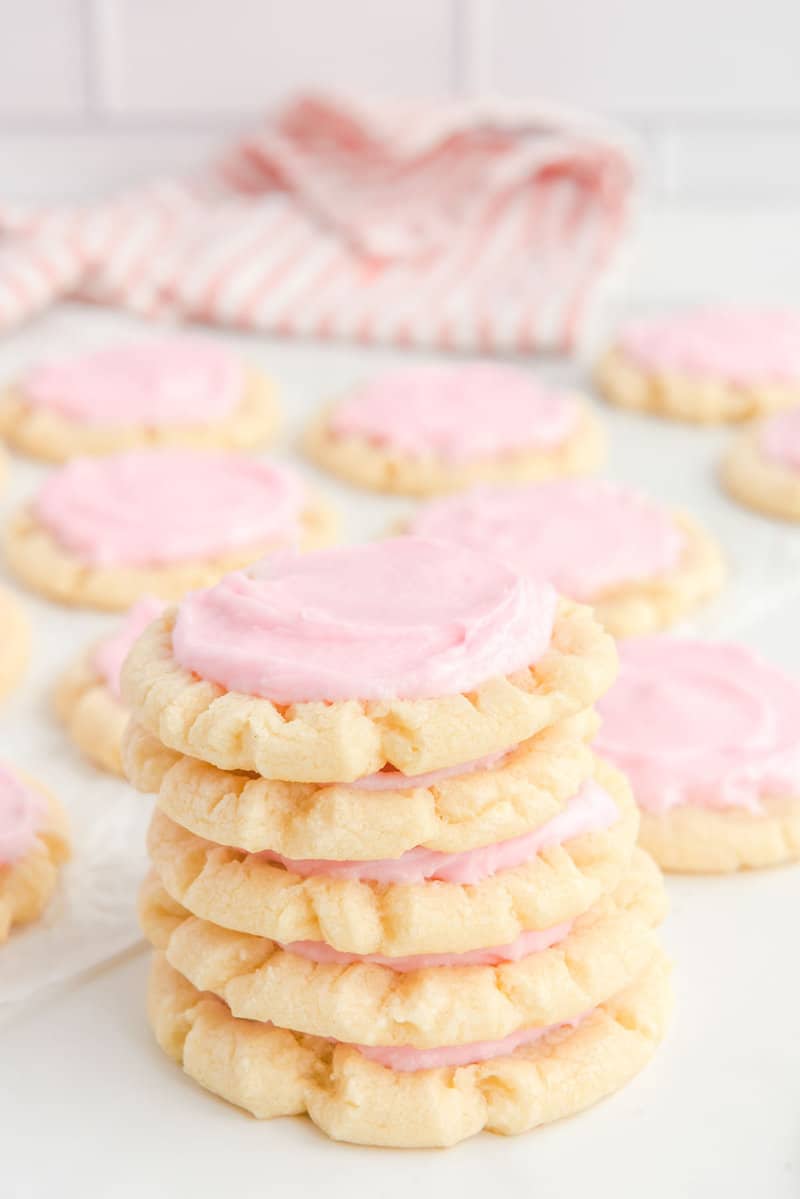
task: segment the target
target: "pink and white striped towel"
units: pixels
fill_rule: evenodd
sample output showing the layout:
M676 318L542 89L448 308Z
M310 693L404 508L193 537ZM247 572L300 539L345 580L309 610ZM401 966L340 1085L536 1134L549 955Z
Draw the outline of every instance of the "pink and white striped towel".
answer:
M627 228L637 172L626 141L604 125L544 108L504 103L392 108L307 97L294 101L241 142L200 179L159 183L94 208L38 211L0 207L0 328L12 326L64 296L124 307L143 315L202 321L277 334L493 352L570 349Z

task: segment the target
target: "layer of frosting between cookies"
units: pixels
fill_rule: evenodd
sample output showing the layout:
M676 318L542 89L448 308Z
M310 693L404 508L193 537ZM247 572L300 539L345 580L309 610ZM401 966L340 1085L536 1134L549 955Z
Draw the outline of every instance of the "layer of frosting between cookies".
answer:
M44 364L31 371L23 380L22 389L26 406L57 413L68 420L94 427L144 426L153 428L211 423L225 420L241 400L245 377L236 356L220 344L195 338L174 338L102 348L67 361Z
M14 864L25 856L34 846L37 834L46 815L47 807L44 796L26 783L7 767L0 764L0 866Z
M416 884L431 880L463 885L475 884L500 872L525 864L545 850L586 834L606 829L618 820L619 811L612 797L595 780L588 780L557 815L538 828L515 838L456 854L448 854L420 847L408 851L397 859L353 860L290 859L273 851L263 851L256 856L263 860L276 862L300 877L322 876L327 878L354 879L382 884Z
M189 594L179 606L172 637L175 660L187 670L228 689L285 704L317 701L410 699L465 693L496 677L511 674L534 665L550 644L558 599L552 587L523 578L503 564L462 547L411 537L304 554L276 553L247 570L232 573L211 589Z
M330 417L328 429L335 437L358 437L384 449L412 459L435 458L452 465L533 449L551 450L565 441L577 422L577 407L572 397L544 386L531 375L516 368L487 362L467 365L414 367L389 373L364 385L337 405Z
M448 540L494 555L532 579L549 581L561 593L577 600L590 600L615 587L663 575L678 567L685 542L684 535L669 511L634 490L605 481L567 479L516 487L480 487L427 504L409 524L410 533Z
M765 422L759 431L759 445L762 452L767 459L793 472L797 472L800 478L800 406L775 415Z
M800 381L800 311L736 308L706 308L633 322L623 327L617 335L617 345L626 356L648 371L659 374L674 374L696 379L717 380L736 385L794 384Z
M134 451L97 458L79 458L49 475L34 501L34 514L59 544L89 566L158 566L187 560L212 558L237 549L271 544L294 545L298 539L305 496L301 481L287 468L237 453L175 449Z
M800 795L800 684L741 645L662 637L632 639L620 644L620 675L614 687L597 705L603 722L596 743L596 750L627 774L640 807L652 812L665 812L676 806L690 804L713 809L739 808L758 813L765 796Z
M134 643L149 624L163 613L167 605L162 601L152 596L145 596L130 608L114 633L98 642L93 648L90 655L92 668L104 683L115 699L121 700L120 676L123 663Z

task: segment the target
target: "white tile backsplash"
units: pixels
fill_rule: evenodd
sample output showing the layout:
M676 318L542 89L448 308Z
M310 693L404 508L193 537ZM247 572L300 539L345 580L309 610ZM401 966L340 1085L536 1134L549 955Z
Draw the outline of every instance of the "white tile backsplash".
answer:
M520 96L539 96L607 111L644 130L650 155L653 194L680 201L734 204L800 202L800 0L584 0L233 0L0 0L0 199L82 198L156 174L184 169L201 160L218 141L284 95L307 87L392 95L476 94L491 91Z

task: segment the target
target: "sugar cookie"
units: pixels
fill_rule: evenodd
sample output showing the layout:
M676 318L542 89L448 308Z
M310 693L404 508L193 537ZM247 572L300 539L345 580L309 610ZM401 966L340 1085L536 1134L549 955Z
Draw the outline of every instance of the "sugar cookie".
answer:
M160 1045L202 1086L263 1119L306 1112L327 1135L337 1140L393 1147L446 1147L486 1129L500 1134L517 1134L584 1109L621 1087L643 1068L662 1039L671 1008L669 968L659 953L636 981L575 1024L530 1034L528 1044L472 1064L413 1070L389 1069L355 1046L294 1034L288 1030L234 1018L225 1004L214 996L201 994L158 954L153 963L148 996L149 1018Z
M595 375L597 385L608 400L620 406L682 420L711 423L744 420L800 403L800 311L735 308L708 308L631 323L623 327L597 365Z
M482 487L434 501L421 509L407 525L411 534L454 541L482 552L494 554L531 578L548 580L564 595L593 605L598 619L615 637L652 632L675 622L720 588L724 575L723 559L715 542L690 516L667 509L634 490L602 480L561 480L521 487Z
M168 599L177 598L190 588L208 585L229 570L252 561L266 551L299 543L309 546L327 543L333 534L330 510L310 499L300 479L289 468L227 451L135 450L99 458L80 458L52 473L29 505L13 519L6 536L6 552L11 569L30 587L62 603L114 609L125 608L147 593Z
M60 867L70 855L66 816L57 801L39 785L4 766L0 766L0 944L7 940L12 928L35 921L43 911L55 888Z
M245 368L231 351L220 342L192 337L178 337L99 349L68 361L39 366L0 393L0 433L14 448L41 459L60 463L78 455L101 454L149 446L183 446L204 449L218 448L243 449L264 445L276 432L279 415L274 385L261 372Z
M772 417L735 438L722 461L721 470L722 481L732 496L751 508L786 519L800 521L800 406Z
M26 614L15 596L4 588L0 588L0 699L4 698L16 685L22 676L28 661L30 646L30 628Z
M556 599L551 588L528 581L501 564L457 545L407 538L298 556L282 554L191 597L151 626L134 647L122 672L122 690L136 720L167 746L227 770L244 770L295 781L352 781L392 765L407 775L417 775L481 758L522 742L543 728L590 705L612 680L617 663L613 643L584 607Z
M504 365L487 362L459 365L412 367L377 378L325 410L306 432L305 450L315 462L351 482L380 491L417 495L427 495L454 490L482 480L518 482L595 470L604 456L605 446L600 424L587 405L575 396L541 384L532 374Z
M132 645L151 621L163 612L165 603L146 596L131 608L115 633L100 640L86 652L66 671L57 684L54 695L55 710L81 753L100 768L124 776L122 761L122 740L129 718L129 712L122 700L119 679L122 663Z
M800 857L800 684L741 645L657 637L621 643L621 677L599 706L602 721L597 749L627 773L642 814L640 840L665 870L696 872L720 872L777 865Z

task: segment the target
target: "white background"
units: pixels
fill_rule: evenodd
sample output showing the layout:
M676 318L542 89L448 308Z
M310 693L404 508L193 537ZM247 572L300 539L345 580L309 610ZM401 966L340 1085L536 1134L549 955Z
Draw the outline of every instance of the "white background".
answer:
M288 92L313 86L395 95L474 95L487 92L546 97L597 108L624 119L641 133L648 153L652 194L657 203L793 206L800 200L800 4L795 0L26 0L0 0L0 197L49 199L91 196L115 186L203 161L210 150Z

